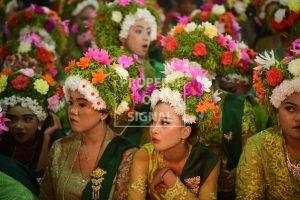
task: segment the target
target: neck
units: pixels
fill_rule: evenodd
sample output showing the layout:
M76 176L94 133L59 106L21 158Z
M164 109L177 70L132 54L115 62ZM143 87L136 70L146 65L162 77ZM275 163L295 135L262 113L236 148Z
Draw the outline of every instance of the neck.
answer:
M290 138L292 137L286 136L285 139L286 146L290 154L291 153L293 155L300 155L300 139ZM300 156L297 157L300 158Z
M101 145L104 139L108 128L105 122L106 121L100 121L96 126L89 130L83 133L82 134L82 141L84 145L89 145L87 146L94 145Z
M164 158L169 162L174 163L178 163L184 160L185 160L189 153L188 144L186 143L180 143L176 145L165 151L164 152Z

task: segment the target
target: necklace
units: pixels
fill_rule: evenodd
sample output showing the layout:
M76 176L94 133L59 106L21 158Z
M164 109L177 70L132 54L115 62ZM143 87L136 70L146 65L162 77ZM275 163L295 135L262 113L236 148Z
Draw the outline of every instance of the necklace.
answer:
M288 168L289 170L293 175L296 179L300 181L300 163L296 164L298 165L292 163L290 160L290 158L288 152L286 152L286 156Z

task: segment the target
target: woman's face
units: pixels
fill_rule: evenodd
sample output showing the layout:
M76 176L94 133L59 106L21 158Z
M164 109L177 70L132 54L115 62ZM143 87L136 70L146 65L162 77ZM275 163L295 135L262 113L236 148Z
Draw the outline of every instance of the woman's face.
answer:
M9 131L13 136L18 143L24 143L33 139L34 138L37 131L38 130L39 122L36 116L30 109L18 105L8 109L6 116L11 120L7 124Z
M279 119L284 135L293 139L300 140L300 93L293 93L293 94L287 97L281 104L279 108Z
M183 123L182 118L175 113L173 108L169 104L165 103L160 103L155 106L153 111L152 122L150 130L151 140L156 150L161 151L165 151L173 147L182 142L182 140L186 140L190 134L190 127L186 127Z
M84 95L83 95L77 91L70 91L70 97L68 109L68 116L71 127L73 131L80 133L84 133L89 131L96 127L100 122L103 118L103 113L94 109L92 105L92 103L85 99Z
M149 25L142 19L138 19L140 20L136 20L135 24L129 29L129 33L127 39L121 39L122 43L123 41L123 46L131 52L138 55L138 56L142 58L145 57L148 51L150 44L150 39L151 29Z

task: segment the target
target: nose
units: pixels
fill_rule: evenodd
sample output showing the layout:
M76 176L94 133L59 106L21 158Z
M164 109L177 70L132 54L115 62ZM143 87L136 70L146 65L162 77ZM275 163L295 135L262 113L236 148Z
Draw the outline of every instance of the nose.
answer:
M156 124L152 124L150 128L150 133L151 135L156 134L160 133L159 132L159 128Z
M18 120L14 125L15 128L19 130L23 129L24 127L24 123L20 120Z
M298 111L295 116L294 119L296 122L300 122L300 111Z
M77 110L76 106L71 105L70 107L69 105L69 115L73 116L71 115L77 115L78 113L78 108Z

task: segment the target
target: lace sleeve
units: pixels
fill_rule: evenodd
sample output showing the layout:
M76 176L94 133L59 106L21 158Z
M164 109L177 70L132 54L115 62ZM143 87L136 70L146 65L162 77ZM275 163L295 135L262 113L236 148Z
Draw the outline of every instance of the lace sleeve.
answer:
M128 184L130 176L130 169L132 162L134 153L139 149L136 148L132 148L124 152L122 159L116 178L115 185L115 189L113 193L113 198L111 199L127 200L128 198Z
M260 151L257 147L256 141L251 138L247 141L242 154L240 158L239 164L237 168L236 191L237 196L236 199L239 200L253 200L264 199L265 188L263 168L262 167L262 159L260 155Z
M128 194L128 199L131 200L144 200L146 199L147 191L147 177L149 161L148 154L147 150L145 148L141 148L135 155L133 159L133 161L131 169L131 175L129 183Z

